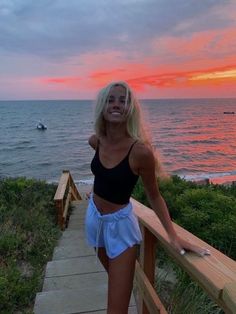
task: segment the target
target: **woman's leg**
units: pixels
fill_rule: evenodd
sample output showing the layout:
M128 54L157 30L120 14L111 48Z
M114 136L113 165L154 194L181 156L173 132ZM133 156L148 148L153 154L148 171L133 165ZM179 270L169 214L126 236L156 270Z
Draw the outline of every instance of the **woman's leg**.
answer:
M133 282L135 266L136 254L136 245L130 248L129 248L122 253L114 259L109 259L109 269L108 292L108 307L107 314L124 314L128 313L128 308L131 294L133 286Z
M98 257L100 261L104 267L108 274L109 266L109 259L106 253L106 251L104 247L99 247L98 250ZM95 249L96 251L96 248Z

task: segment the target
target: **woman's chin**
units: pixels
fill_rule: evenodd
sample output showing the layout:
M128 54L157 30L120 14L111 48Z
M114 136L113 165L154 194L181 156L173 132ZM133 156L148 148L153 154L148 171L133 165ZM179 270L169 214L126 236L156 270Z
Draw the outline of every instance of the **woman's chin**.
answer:
M110 123L125 123L126 119L125 121L124 117L120 116L110 116L105 119L105 120Z

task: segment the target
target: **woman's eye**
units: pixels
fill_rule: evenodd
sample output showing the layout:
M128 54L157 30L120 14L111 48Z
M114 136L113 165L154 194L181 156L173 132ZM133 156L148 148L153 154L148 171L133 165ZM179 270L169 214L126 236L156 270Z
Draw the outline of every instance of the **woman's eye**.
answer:
M109 105L110 104L114 102L114 99L113 98L109 98L108 101Z
M123 98L119 98L111 97L109 98L108 99L108 104L112 104L117 101L119 103L123 105L125 104L125 99Z

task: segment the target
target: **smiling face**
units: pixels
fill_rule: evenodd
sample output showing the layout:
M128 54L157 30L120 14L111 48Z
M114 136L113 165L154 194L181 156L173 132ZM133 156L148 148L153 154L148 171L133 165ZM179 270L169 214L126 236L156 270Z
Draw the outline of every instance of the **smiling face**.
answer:
M108 122L121 123L126 121L127 117L127 113L129 109L129 105L126 101L126 91L125 87L118 85L117 86L113 86L110 91L107 98L107 104L105 108L104 107L103 115L104 119Z

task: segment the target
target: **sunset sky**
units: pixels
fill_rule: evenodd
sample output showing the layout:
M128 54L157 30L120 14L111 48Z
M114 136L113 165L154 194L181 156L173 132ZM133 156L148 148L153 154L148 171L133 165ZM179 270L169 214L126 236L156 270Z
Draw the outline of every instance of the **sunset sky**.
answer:
M100 88L111 81L118 80L126 80L135 90L139 98L236 97L236 0L42 0L36 1L28 0L0 0L0 100L17 99L93 99Z

